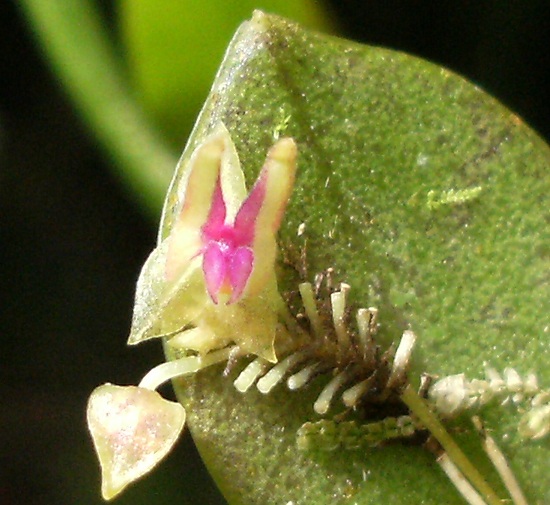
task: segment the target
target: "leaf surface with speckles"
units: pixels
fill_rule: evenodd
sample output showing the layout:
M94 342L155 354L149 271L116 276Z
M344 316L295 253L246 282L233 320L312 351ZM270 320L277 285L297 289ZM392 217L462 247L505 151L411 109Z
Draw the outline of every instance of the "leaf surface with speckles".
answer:
M548 209L550 150L522 121L477 87L451 72L411 56L311 33L279 18L259 13L240 27L230 47L180 164L184 164L195 146L222 120L233 135L249 184L255 178L276 130L295 138L300 149L296 185L280 235L282 255L299 270L307 266L307 279L332 266L337 280L351 284L350 303L356 306L378 306L382 325L378 337L385 344L398 340L405 328L412 327L419 339L414 356L412 380L416 381L420 373L445 374L465 373L469 378L482 378L484 361L501 371L509 365L523 374L534 371L545 388L550 382L548 323ZM265 397L255 390L241 396L232 386L233 375L226 379L218 367L176 384L177 392L188 413L190 429L206 463L229 502L251 505L287 504L457 504L464 503L429 454L419 446L396 444L360 451L337 452L318 455L300 453L296 447L295 432L304 421L318 419L312 408L316 387L306 392L290 392L283 386ZM532 503L550 503L547 468L549 440L521 441L516 434L517 419L512 408L496 406L483 414L488 427L499 442ZM503 488L478 448L479 442L470 426L456 437L501 495ZM178 169L166 203L160 237L168 233L180 195ZM288 291L297 288L298 275L285 275L282 288Z

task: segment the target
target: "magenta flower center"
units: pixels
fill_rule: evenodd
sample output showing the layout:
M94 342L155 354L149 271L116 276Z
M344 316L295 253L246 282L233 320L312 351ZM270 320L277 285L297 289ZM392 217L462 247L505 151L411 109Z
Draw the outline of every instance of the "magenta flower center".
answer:
M254 265L254 255L252 250L254 234L254 224L263 194L258 195L253 192L241 207L235 219L235 224L225 224L226 212L226 207L223 197L219 178L214 191L212 203L207 221L202 228L202 236L203 246L201 250L203 257L203 270L205 277L207 290L214 303L218 303L219 293L230 294L229 304L239 299L246 286ZM260 195L260 202L256 201ZM250 196L254 195L252 201Z

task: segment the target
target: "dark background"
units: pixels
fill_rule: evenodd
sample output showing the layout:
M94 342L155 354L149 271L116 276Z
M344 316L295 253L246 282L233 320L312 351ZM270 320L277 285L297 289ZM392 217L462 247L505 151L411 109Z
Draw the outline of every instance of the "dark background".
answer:
M130 350L124 346L131 314L135 281L141 265L154 244L156 223L144 215L132 198L111 176L108 162L80 120L41 55L14 2L0 2L0 264L0 504L99 504L99 473L85 426L85 402L93 387L107 380L120 384L137 383L143 372L162 359L160 346L153 344ZM430 59L464 75L496 96L548 139L550 135L550 7L548 1L496 2L463 1L459 2L333 1L332 6L343 35L367 43L398 49ZM183 503L183 495L189 496L189 503L223 503L197 463L189 437L184 437L177 450L153 476L128 491L117 503ZM103 2L107 24L116 27L109 2ZM191 480L197 494L191 497L183 479Z

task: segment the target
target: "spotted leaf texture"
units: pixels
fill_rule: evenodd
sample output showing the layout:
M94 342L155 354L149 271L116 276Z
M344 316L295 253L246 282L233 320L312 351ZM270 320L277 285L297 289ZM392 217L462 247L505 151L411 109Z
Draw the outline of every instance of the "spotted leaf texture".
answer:
M550 381L548 254L547 236L550 152L547 145L515 115L477 87L447 70L405 54L311 33L277 17L256 13L235 35L176 174L166 202L160 236L167 237L176 219L185 182L184 169L194 149L221 120L232 134L249 185L256 177L266 152L280 132L296 140L300 154L295 188L280 231L279 287L288 293L296 292L298 284L331 267L337 280L351 284L350 305L378 307L381 325L377 338L386 345L399 339L404 329L412 328L418 337L412 363L411 378L415 383L422 372L483 377L484 361L499 370L514 366L522 376L533 371L546 389ZM240 369L237 365L226 378L219 366L176 383L177 392L188 413L189 426L203 458L227 500L233 504L404 504L462 504L462 499L434 462L432 455L418 445L396 443L359 452L341 451L318 455L297 451L296 432L303 423L319 419L311 407L323 379L313 383L307 392L289 392L284 385L265 396L254 390L240 395L231 383ZM547 466L549 450L548 439L524 441L519 435L513 410L494 405L483 413L486 426L500 444L531 503L550 503ZM479 447L479 439L469 423L455 433L460 444L500 494L505 495L496 475Z

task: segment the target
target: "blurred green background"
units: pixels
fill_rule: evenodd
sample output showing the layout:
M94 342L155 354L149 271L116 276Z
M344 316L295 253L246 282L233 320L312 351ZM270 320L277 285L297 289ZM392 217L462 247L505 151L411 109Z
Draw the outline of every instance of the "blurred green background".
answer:
M136 383L146 370L163 359L158 342L129 350L125 345L132 309L134 284L141 265L154 244L160 202L158 196L169 175L169 168L158 176L160 190L144 196L118 167L124 164L101 134L90 130L91 113L83 105L78 108L44 57L37 28L32 28L22 6L34 2L14 0L0 3L2 43L0 47L0 263L1 274L0 335L0 504L100 504L99 472L85 425L85 402L93 387L106 381L122 384ZM370 44L381 45L412 53L439 63L470 78L510 107L549 140L550 136L550 11L547 1L427 3L399 1L325 1L304 9L305 2L240 2L232 7L231 2L155 2L123 0L96 2L100 26L109 33L124 84L143 111L144 124L151 129L166 160L177 159L233 31L255 6L294 18L315 27ZM189 437L185 435L175 451L151 476L130 489L116 502L122 504L224 503L199 461ZM182 3L189 4L186 16L178 16ZM183 47L172 45L178 33ZM85 57L79 65L91 64ZM98 74L97 89L103 84Z

